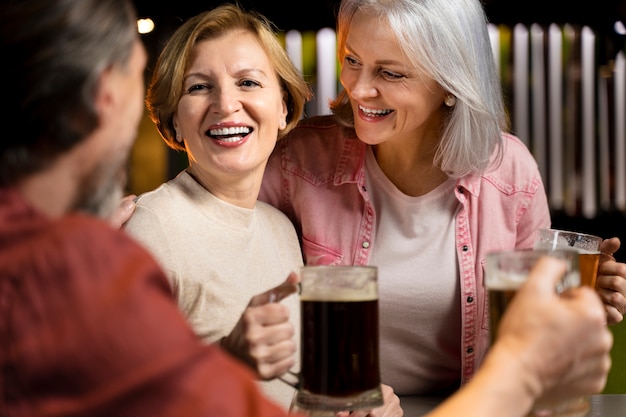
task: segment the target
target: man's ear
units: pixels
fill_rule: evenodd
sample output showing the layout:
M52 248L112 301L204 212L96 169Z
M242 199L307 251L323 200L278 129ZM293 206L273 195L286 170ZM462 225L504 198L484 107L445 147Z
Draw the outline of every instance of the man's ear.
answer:
M103 70L98 78L95 96L95 104L97 112L101 117L105 117L110 114L114 114L113 110L116 102L116 94L117 88L115 88L115 82L116 78L114 75L114 66L109 66Z

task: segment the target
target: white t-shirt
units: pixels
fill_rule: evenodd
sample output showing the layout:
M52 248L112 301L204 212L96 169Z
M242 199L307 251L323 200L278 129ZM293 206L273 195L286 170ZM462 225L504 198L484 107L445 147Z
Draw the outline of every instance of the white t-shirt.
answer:
M455 247L455 215L459 207L454 191L455 180L448 180L427 194L419 197L407 196L396 188L380 169L369 146L366 161L368 191L375 207L377 218L375 239L370 264L378 267L379 273L380 351L382 382L393 387L397 395L428 394L433 387L442 390L454 389L460 385L461 366L460 335L461 331L460 288L458 265Z
M253 210L232 205L214 196L183 171L178 176L154 190L140 195L135 213L126 225L126 230L149 249L164 269L172 284L179 307L196 333L205 341L211 343L230 333L253 296L264 292L283 282L291 271L298 272L303 262L294 226L283 213L266 203L258 202ZM293 388L278 379L259 383L266 394L285 408L289 408L294 392ZM290 318L296 330L295 341L299 345L299 299L295 293L280 302L290 308ZM299 352L295 357L299 367Z

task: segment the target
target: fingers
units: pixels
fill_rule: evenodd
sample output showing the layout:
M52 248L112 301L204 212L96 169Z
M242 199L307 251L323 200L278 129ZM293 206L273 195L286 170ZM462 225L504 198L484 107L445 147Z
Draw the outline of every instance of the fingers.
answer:
M258 306L270 303L276 303L290 295L298 291L298 277L295 272L291 272L285 281L279 285L263 293L253 297L250 302L249 306Z
M499 338L495 345L527 359L525 367L530 387L536 387L539 394L547 389L549 393L566 392L584 394L592 392L604 383L607 371L606 364L610 359L610 333L606 325L606 313L602 302L596 291L588 287L575 288L556 295L556 285L565 271L565 261L550 257L544 257L539 260L529 275L527 280L509 306L500 324Z
M271 303L260 306L247 308L236 327L227 338L229 351L236 352L236 356L242 358L257 374L260 379L271 379L282 375L292 367L295 362L296 344L294 338L295 330L289 319L289 311L285 306L275 303Z
M624 320L623 306L624 302L617 302L613 301L616 297L615 298L616 293L611 291L599 290L598 289L598 293L602 299L604 303L604 307L606 315L606 323L609 325L614 325L620 323Z
M615 307L611 305L605 304L605 308L607 320L607 324L610 325L614 325L622 322L624 318L624 314L621 312Z
M290 316L288 308L280 304L275 303L272 303L261 306L247 308L242 317L246 330L246 340L250 347L251 353L258 346L268 345L272 346L284 341L293 339L295 332L294 328L289 319ZM257 356L261 357L262 353L258 351Z
M594 292L590 287L582 286L577 288L573 288L561 294L560 300L567 304L570 309L577 310L580 317L585 317L588 323L592 323L593 326L605 327L606 321L605 310L602 301L595 290Z
M520 291L525 291L523 287L528 287L530 291L535 291L539 290L541 294L548 296L552 296L556 295L556 287L566 271L566 264L564 260L548 256L543 256L537 263L529 273L528 279L520 289Z
M271 379L281 376L291 368L295 362L296 344L294 340L295 331L293 325L289 320L290 312L287 307L278 302L297 291L298 276L292 272L281 284L261 294L254 296L230 335L225 338L224 345L238 357L242 358L257 374L260 379Z
M573 396L594 394L601 392L604 388L611 365L610 351L613 341L612 335L605 327L603 331L595 333L596 339L586 350L582 350L580 355L572 366L568 367L568 372L560 381L544 394L545 397L556 398L564 398Z
M615 260L613 255L619 248L621 243L618 237L611 237L613 238L603 240L600 246L600 251L602 255L600 261L602 262L608 260Z
M614 284L616 286L615 290L624 290L625 285L624 281L626 278L626 264L621 262L611 261L605 261L600 264L598 270L599 276L604 275L609 276L613 276L621 278L623 280L615 281ZM618 288L619 285L622 288Z
M286 342L270 346L264 346L260 352L258 351L253 352L252 356L256 359L257 365L257 373L261 379L269 380L283 375L291 369L296 364L295 356L296 348L294 343L290 343ZM256 352L260 353L260 355L256 357Z
M596 284L596 289L602 300L606 304L614 307L621 314L626 313L626 279L615 276L599 276L597 286Z
M596 287L597 291L605 305L607 313L607 322L610 324L615 324L623 321L623 317L626 312L626 264L620 262L610 261L606 261L600 264L599 271Z
M297 291L298 277L293 271L281 284L261 294L254 296L233 330L222 342L223 347L252 368L260 379L268 380L281 376L291 368L295 363L296 344L294 340L295 329L289 320L290 312L287 307L278 302Z
M108 221L112 226L116 228L120 228L131 218L136 206L134 201L137 196L135 195L129 195L124 197L123 197L115 211L109 216Z

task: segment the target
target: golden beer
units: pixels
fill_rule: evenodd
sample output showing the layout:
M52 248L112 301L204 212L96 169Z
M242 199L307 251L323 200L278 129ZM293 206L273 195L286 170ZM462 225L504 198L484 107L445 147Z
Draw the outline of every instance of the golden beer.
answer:
M578 232L555 229L542 228L538 230L534 245L535 249L549 250L564 249L572 249L579 252L579 264L581 279L581 284L595 289L597 277L600 255L600 246L603 240L601 237Z
M579 254L579 264L581 279L581 285L590 286L588 287L595 288L598 273L598 269L600 257L600 252L594 253L582 252L582 250Z

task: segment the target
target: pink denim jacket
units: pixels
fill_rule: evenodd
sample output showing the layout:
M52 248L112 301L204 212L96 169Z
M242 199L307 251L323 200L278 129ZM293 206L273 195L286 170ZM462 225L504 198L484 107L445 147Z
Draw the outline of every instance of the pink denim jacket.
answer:
M268 202L281 210L293 221L301 241L305 265L325 264L366 265L375 241L375 228L376 214L367 191L364 167L366 144L357 139L354 132L337 124L332 116L319 116L304 120L286 137L279 140L267 166L259 199ZM547 198L536 162L526 146L517 137L503 133L505 153L500 166L481 175L470 175L458 180L454 191L462 207L456 216L456 244L460 275L462 323L462 370L461 383L467 382L481 363L489 344L488 313L483 285L483 270L486 253L497 250L532 247L536 229L550 226L551 221Z

